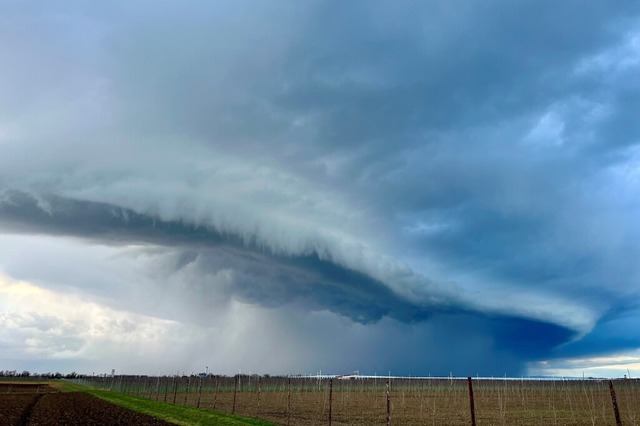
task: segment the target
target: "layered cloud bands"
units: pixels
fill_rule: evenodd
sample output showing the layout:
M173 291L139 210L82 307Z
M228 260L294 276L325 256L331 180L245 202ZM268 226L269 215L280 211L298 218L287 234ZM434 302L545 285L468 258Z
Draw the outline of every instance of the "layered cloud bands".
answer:
M5 360L30 359L34 366L78 364L88 368L196 369L214 363L227 372L252 369L267 372L350 370L415 374L521 374L530 365L538 372L569 359L587 359L639 348L640 339L617 331L617 324L636 324L640 284L640 197L640 127L634 113L640 105L639 7L634 2L575 4L448 3L435 1L390 8L385 2L334 6L288 2L240 4L236 2L182 6L170 3L90 5L70 3L38 7L15 3L0 6L0 53L8 65L0 71L0 268L4 298L0 310L0 353ZM132 347L152 363L126 362L126 350L102 351L109 341ZM85 306L79 315L45 309L44 298ZM161 347L181 348L166 356ZM120 318L107 326L101 318Z

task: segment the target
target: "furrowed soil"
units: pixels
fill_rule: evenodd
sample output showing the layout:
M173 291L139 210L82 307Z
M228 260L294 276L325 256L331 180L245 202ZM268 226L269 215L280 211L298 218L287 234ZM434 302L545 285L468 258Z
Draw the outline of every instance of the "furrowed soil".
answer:
M0 384L0 425L7 426L26 426L89 425L98 426L121 425L139 425L143 426L160 425L171 425L171 424L153 417L116 406L87 394L76 392L60 392L56 389L45 384L23 384Z

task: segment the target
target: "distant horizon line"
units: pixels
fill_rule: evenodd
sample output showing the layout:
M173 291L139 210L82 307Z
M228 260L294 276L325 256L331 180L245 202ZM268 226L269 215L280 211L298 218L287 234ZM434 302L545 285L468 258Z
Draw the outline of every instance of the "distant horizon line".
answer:
M187 377L192 376L209 377L213 376L226 377L233 377L237 376L248 377L291 378L314 379L333 379L344 380L379 379L402 380L466 380L470 378L477 380L529 381L596 380L638 380L626 374L622 377L584 376L548 376L544 375L496 376L471 376L467 375L457 376L452 374L447 376L433 375L388 375L350 373L336 374L324 374L320 372L313 374L274 374L242 373L241 369L237 374L224 374L208 372L191 373L179 372L175 374L116 374L115 370L109 373L78 373L74 371L68 374L45 372L47 373L31 372L25 370L20 373L16 370L0 370L0 378L32 378L43 377L64 378L68 379L81 378L140 377Z

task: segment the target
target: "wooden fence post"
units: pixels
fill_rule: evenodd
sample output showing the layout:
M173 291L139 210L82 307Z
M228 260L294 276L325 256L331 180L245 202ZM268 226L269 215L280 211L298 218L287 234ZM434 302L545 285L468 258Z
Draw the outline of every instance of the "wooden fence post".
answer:
M185 391L185 395L183 403L183 406L186 406L188 395L190 387L190 384L191 376L189 376Z
M196 408L200 408L201 399L202 383L202 377L201 375L199 379L198 390L198 396Z
M328 422L329 426L331 426L332 422L332 403L333 383L333 378L330 378L329 383L329 413Z
M468 377L469 400L470 404L471 422L471 426L476 426L475 409L474 404L474 400L472 382L472 378Z
M220 378L218 377L216 377L216 383L214 395L213 400L212 410L214 410L215 412L217 398L218 390L219 390Z
M256 417L260 416L259 415L261 387L261 378L262 377L258 376L257 381L257 396L256 413Z
M289 376L288 381L288 388L287 407L287 426L291 425L290 424L291 406L291 379Z
M149 395L147 399L152 400L153 392L153 380L151 377L149 380Z
M178 385L178 380L175 380L174 383L174 391L173 400L173 404L176 404L177 393Z
M237 374L235 377L234 393L233 397L232 414L236 413L235 412L236 406L236 400L238 384L239 378Z
M612 382L610 379L609 383L609 387L613 406L616 423L616 426L622 426L622 423L618 407L616 393Z
M168 378L167 378L165 386L164 399L165 404L167 402L167 398L169 383Z
M386 417L386 425L389 426L391 425L391 415L390 394L390 382L388 379L386 386L386 408L387 412Z

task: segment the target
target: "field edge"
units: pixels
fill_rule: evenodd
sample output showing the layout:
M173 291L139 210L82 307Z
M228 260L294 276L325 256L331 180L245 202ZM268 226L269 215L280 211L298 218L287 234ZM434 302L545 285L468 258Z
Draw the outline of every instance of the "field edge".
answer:
M202 409L181 406L168 403L143 399L113 391L85 388L77 385L73 385L74 391L79 391L87 393L113 404L141 413L150 415L159 419L179 425L184 426L207 425L227 425L231 426L240 425L273 426L276 424L270 422Z

